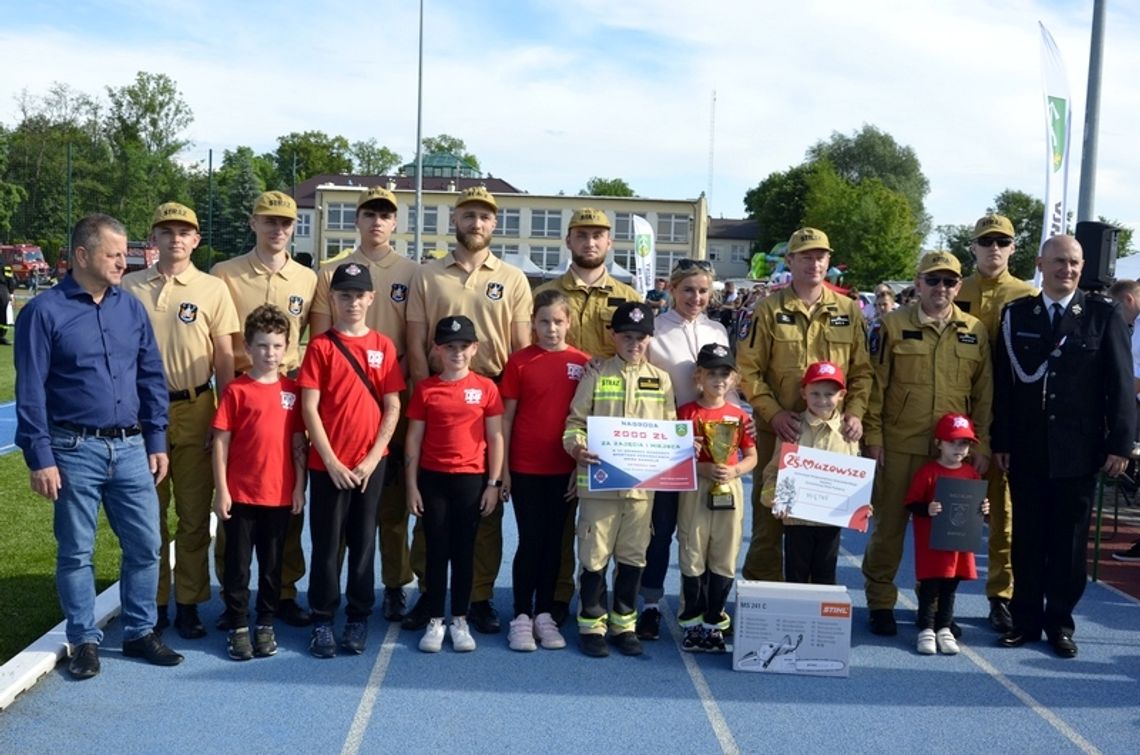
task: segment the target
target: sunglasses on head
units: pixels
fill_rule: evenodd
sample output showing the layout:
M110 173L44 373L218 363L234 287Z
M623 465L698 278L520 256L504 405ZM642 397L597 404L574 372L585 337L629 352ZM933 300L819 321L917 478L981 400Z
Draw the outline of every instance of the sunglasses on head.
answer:
M1013 239L1003 236L1001 237L987 237L981 238L975 241L978 246L986 249L996 243L999 247L1004 248L1008 247L1013 243Z
M952 288L958 284L960 280L960 278L953 276L944 276L928 275L923 278L926 285L932 287L936 287L940 284L947 288Z
M697 260L686 258L677 261L674 269L678 271L686 271L695 268L708 272L712 272L712 264L707 260Z

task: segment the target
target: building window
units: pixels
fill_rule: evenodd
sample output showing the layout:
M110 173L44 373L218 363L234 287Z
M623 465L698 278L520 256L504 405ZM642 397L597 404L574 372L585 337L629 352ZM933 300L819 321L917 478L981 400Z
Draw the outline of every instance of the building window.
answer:
M619 249L614 246L614 261L626 269L632 272L634 263L633 249Z
M351 249L356 246L356 242L355 238L327 238L325 244L325 260L336 256L346 249Z
M562 238L562 212L557 210L534 210L531 214L532 226L531 237Z
M614 240L630 241L634 238L632 217L632 213L616 213L613 231L613 236Z
M708 257L710 261L714 262L721 261L721 252L719 247L713 246L708 247Z
M295 237L300 238L307 238L311 236L311 231L312 217L311 213L305 212L298 214L295 225Z
M438 207L434 206L425 206L423 214L424 218L424 223L423 234L433 235L438 234ZM408 207L408 220L407 227L409 233L414 233L416 229L417 213L415 204Z
M656 253L656 268L658 277L668 277L677 261L685 258L689 256L685 251L663 251L659 248Z
M657 226L657 241L671 243L689 243L689 215L663 213L658 215Z
M490 248L493 255L501 259L507 254L519 254L519 244L494 244L490 246Z
M561 260L561 246L541 246L531 245L529 255L532 262L545 271L552 271L558 268Z
M744 244L732 244L730 248L730 261L737 263L748 263L751 258L748 245Z
M495 231L495 235L506 237L520 237L520 209L504 209L499 210L497 214L497 227Z
M355 230L355 205L348 203L332 203L327 206L325 228L328 230Z

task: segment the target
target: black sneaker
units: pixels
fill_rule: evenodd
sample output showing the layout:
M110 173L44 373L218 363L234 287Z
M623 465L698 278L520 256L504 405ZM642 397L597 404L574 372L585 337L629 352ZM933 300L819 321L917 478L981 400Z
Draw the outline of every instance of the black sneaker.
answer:
M298 627L304 627L308 626L313 622L310 613L302 608L294 599L281 599L274 615L291 626Z
M872 609L870 612L870 633L880 636L896 636L898 631L893 609Z
M628 656L637 656L641 655L643 651L641 643L634 631L625 631L613 635L609 638L621 654Z
M98 643L90 642L81 644L74 648L68 667L69 674L76 680L84 680L92 678L100 673L100 663L98 655Z
M312 630L311 639L309 648L312 655L318 658L333 658L336 654L336 642L332 630L331 625L326 623L315 624Z
M385 587L382 603L382 613L385 619L390 622L401 621L404 617L406 609L406 596L404 590L400 587Z
M608 657L610 653L603 635L595 634L579 634L579 640L580 648L585 655L589 657L599 658Z
M366 622L361 621L347 623L341 640L341 647L356 655L362 654L366 646L368 630Z
M142 637L131 640L124 640L121 647L124 657L143 658L153 665L162 666L174 666L179 664L184 660L183 656L166 646L156 633L152 632Z
M467 617L467 622L482 634L498 634L501 630L501 626L499 616L490 600L471 602Z
M699 624L686 628L681 647L683 651L690 652L702 652L704 649L704 643L705 639L703 629Z
M636 631L636 638L643 640L654 641L659 639L661 617L659 609L655 607L651 607L643 610L637 620L635 629Z
M418 631L424 629L430 620L429 609L426 594L421 593L411 611L406 612L401 623L401 628L405 630L414 631Z
M1140 562L1140 540L1136 540L1129 549L1119 552L1112 552L1112 559L1123 562Z
M727 652L727 647L722 630L714 628L704 634L703 651L711 653L723 653Z
M246 627L241 627L230 631L227 638L227 652L230 658L237 661L246 661L254 658L254 649L251 641L249 629Z
M556 626L561 628L569 616L569 602L554 600L552 604L550 612L551 617L554 621Z
M254 635L254 651L256 656L261 657L270 657L277 653L278 648L273 627L265 625L257 625Z
M1013 631L1013 623L1007 600L1000 598L990 598L990 609L988 619L990 626L1000 634L1005 634Z

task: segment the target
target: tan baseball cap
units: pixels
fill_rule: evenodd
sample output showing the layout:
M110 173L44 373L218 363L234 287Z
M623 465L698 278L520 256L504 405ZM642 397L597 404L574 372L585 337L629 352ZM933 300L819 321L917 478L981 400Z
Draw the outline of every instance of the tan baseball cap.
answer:
M1012 238L1016 235L1012 222L1007 217L996 214L988 214L978 219L975 225L972 239L975 240L984 236L991 235L1003 235Z
M476 202L485 204L497 211L498 207L497 203L493 195L484 186L476 186L467 189L461 192L453 207L458 208L465 204Z
M932 272L942 270L949 271L961 276L961 264L957 257L945 251L936 251L925 254L920 260L917 270L917 275L923 275Z
M377 186L368 188L362 191L358 197L356 208L359 209L364 205L370 202L377 201L382 201L390 203L393 209L398 209L398 202L395 194L386 188Z
M274 216L297 219L297 205L293 198L280 191L267 191L258 196L253 206L252 215Z
M152 228L162 223L169 222L179 222L191 225L197 230L199 230L199 223L195 212L187 206L174 202L168 202L159 205L154 214L152 221Z
M830 248L827 234L815 228L805 227L794 232L789 239L786 255L791 255L802 251L817 250L834 251Z
M568 226L568 230L580 226L593 227L597 227L609 229L612 227L607 215L604 211L592 208L580 208L574 212Z

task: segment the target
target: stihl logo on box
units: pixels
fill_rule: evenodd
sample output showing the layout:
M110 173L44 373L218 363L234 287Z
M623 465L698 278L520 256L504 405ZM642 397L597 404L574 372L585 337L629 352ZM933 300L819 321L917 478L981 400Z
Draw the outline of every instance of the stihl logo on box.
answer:
M842 603L827 603L821 603L821 617L844 618L850 618L851 614L851 605Z

